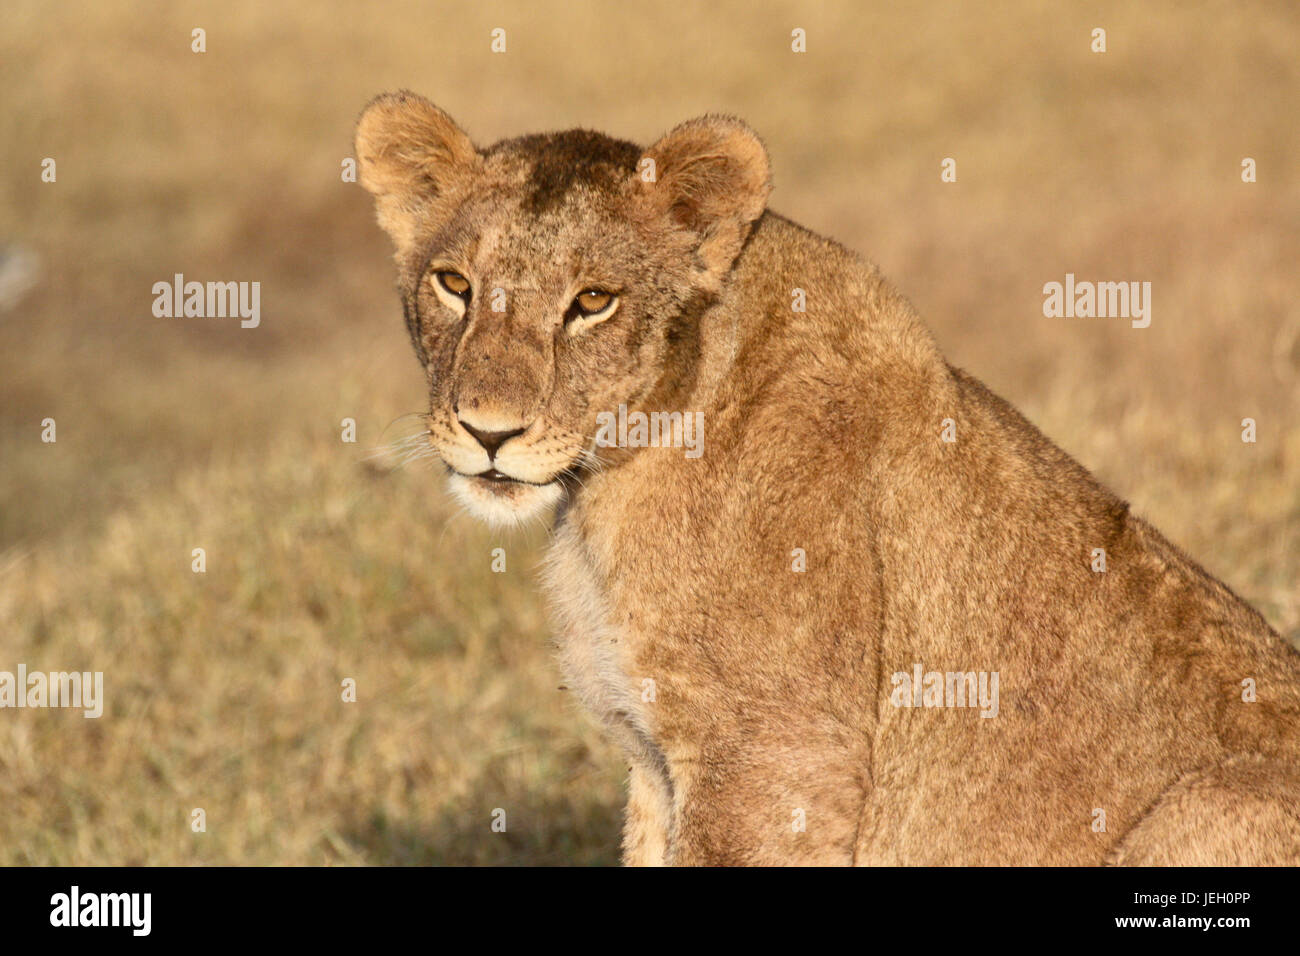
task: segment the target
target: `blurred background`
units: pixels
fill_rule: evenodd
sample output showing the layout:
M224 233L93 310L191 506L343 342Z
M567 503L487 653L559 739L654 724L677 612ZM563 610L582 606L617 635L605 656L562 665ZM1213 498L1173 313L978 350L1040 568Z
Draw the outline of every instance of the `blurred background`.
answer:
M545 535L499 536L456 514L435 468L367 456L418 429L423 380L401 320L390 253L365 193L340 177L357 113L376 92L407 86L445 107L478 142L579 124L647 144L678 121L712 110L739 114L767 140L776 178L771 207L874 258L926 317L950 359L983 379L1294 640L1300 630L1300 294L1300 8L1288 3L1029 3L423 2L7 3L0 30L0 670L103 670L108 704L101 720L73 711L0 710L0 864L615 863L626 768L559 684L534 573ZM1044 319L1042 286L1070 272L1082 279L1151 281L1152 326L1138 331L1122 319ZM180 272L188 279L261 282L261 327L241 330L237 319L154 318L152 285ZM1244 417L1258 421L1257 444L1239 440ZM1257 161L1258 183L1241 182L1242 158ZM957 183L939 181L943 158L956 159ZM506 548L507 572L490 573L494 547ZM1091 53L1093 28L1107 30L1107 53ZM807 53L791 53L792 29L807 31ZM57 420L57 443L41 442L44 418ZM506 29L506 53L489 51L495 27ZM341 702L343 679L357 681L357 703ZM357 421L357 443L339 440L346 417ZM491 832L493 809L507 811L507 832ZM192 809L206 811L207 832L191 832ZM193 574L191 550L203 547L208 570ZM42 159L56 159L57 181L42 182ZM193 29L206 30L206 53L191 52Z

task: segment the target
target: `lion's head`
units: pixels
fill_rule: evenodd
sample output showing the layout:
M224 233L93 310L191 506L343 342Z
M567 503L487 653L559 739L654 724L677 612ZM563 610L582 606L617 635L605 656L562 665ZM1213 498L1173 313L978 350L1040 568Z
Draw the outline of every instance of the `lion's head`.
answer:
M691 324L723 286L752 224L764 211L771 184L765 148L748 126L730 117L708 116L679 125L648 149L585 130L526 136L479 150L448 115L420 96L403 92L379 96L357 122L356 145L360 183L375 196L379 222L394 242L408 329L429 378L429 438L450 471L451 488L473 513L494 523L512 524L545 511L562 499L568 481L591 465L597 413L640 403L684 373L692 338Z

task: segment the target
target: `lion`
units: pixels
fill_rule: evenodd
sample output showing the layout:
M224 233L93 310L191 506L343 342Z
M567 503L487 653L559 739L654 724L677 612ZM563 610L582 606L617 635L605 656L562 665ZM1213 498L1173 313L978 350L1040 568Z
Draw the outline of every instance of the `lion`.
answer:
M766 147L742 120L712 114L680 124L646 149L587 129L525 136L480 149L446 113L412 92L382 94L363 111L355 133L359 175L394 246L406 323L429 387L428 434L459 500L495 526L543 520L553 528L543 579L567 682L626 754L631 769L622 850L626 864L1060 864L1294 864L1300 861L1300 656L1246 603L1191 560L977 379L947 363L910 305L865 259L766 208L772 183ZM646 442L644 423L653 413L699 422L695 457L672 441Z

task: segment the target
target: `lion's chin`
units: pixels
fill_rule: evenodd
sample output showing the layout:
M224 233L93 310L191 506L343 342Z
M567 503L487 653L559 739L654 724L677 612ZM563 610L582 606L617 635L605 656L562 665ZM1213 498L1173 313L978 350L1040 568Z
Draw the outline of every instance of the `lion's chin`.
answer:
M506 481L495 481L467 476L454 472L449 475L449 486L454 495L466 508L470 514L496 528L513 528L545 515L559 503L565 492L558 481L543 485Z

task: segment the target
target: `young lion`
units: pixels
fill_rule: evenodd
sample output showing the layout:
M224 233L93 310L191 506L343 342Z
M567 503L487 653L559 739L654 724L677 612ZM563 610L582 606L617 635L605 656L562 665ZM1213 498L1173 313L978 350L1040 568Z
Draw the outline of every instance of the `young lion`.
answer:
M520 137L480 150L442 110L406 92L379 96L361 115L355 140L361 178L395 247L406 321L430 388L429 436L468 510L500 525L555 514L546 582L568 681L624 748L632 765L624 860L640 864L1292 864L1300 862L1300 657L1245 603L1194 563L978 381L946 363L907 302L860 257L765 209L771 184L765 147L738 119L711 115L679 125L648 149L584 130ZM639 415L668 412L654 419L672 433L695 422L696 456L665 440L650 448Z

